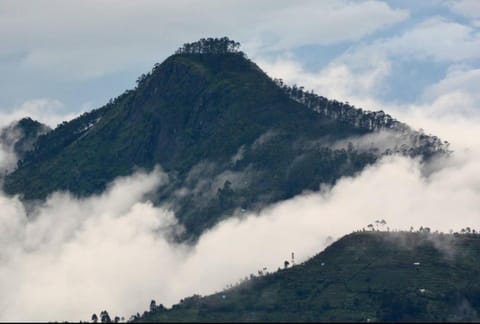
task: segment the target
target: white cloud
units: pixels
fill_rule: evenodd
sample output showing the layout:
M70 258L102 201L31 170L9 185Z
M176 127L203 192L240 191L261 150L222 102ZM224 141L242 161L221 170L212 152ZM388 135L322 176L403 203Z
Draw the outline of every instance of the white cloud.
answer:
M63 121L68 121L76 117L85 110L92 109L87 105L83 106L80 112L73 113L67 110L63 103L55 99L41 98L37 99L28 100L15 107L5 108L0 108L0 128L4 127L12 122L28 117L41 122L53 128Z
M468 26L464 25L441 18L432 18L422 23L418 26L399 37L386 42L383 45L388 52L392 55L397 55L402 54L407 56L410 55L427 59L454 61L461 61L479 57L480 53L480 49L477 45L480 40L480 35L473 29Z
M480 99L480 69L464 64L461 57L449 67L444 78L435 83L426 86L420 93L416 101L403 104L396 104L379 98L383 92L391 86L386 82L391 75L392 71L391 67L395 59L394 54L388 54L387 48L396 48L390 44L409 43L407 33L402 37L405 41L398 42L392 39L383 42L381 46L361 47L358 51L352 50L342 55L318 71L309 71L291 56L278 57L272 60L263 58L258 60L259 64L271 77L282 78L289 84L297 84L329 98L344 101L348 101L356 106L369 110L383 110L391 114L399 119L408 118L419 111L423 114L442 116L472 115L480 113L480 107L478 103ZM451 51L462 51L462 44L452 40ZM406 58L408 54L399 49L396 53L402 60ZM474 50L479 53L471 53L471 58L480 57L480 51ZM419 52L429 47L428 45L417 48ZM412 42L412 53L416 51L414 42ZM455 55L453 52L440 55ZM403 112L409 111L410 115ZM418 39L417 44L422 43Z
M475 18L479 18L480 16L480 2L476 0L456 0L450 3L450 5L451 9L455 12L468 17Z
M17 157L14 148L15 144L21 136L22 134L19 133L19 131L12 127L0 128L0 181L4 174L6 174L12 170L15 166L17 161Z
M0 6L0 41L2 45L0 55L14 55L21 60L21 68L38 73L70 79L87 79L145 64L149 65L173 52L182 42L193 41L201 37L227 35L241 41L245 41L250 50L261 50L274 47L278 49L312 43L330 44L348 40L357 40L381 28L405 20L409 16L406 11L392 8L386 4L378 1L351 2L347 1L306 1L293 3L286 1L241 1L225 3L217 0L199 2L189 1L161 2L148 0L136 1L85 1L67 4L57 0L46 0L28 4L13 2L3 2Z
M5 145L1 144L0 145L0 178L4 174L9 172L14 168L16 164L18 159L13 149L13 147Z
M431 99L442 96L449 92L461 92L473 96L476 101L480 101L480 94L478 91L480 87L480 69L465 67L467 66L452 66L448 71L445 77L437 83L430 86L426 89L424 95L427 99Z
M480 146L476 130L480 124L480 106L479 102L480 98L480 74L478 69L461 66L453 66L444 78L436 83L427 87L418 101L413 103L402 105L391 105L387 103L382 104L389 112L400 120L404 121L417 128L423 128L429 132L439 136L445 140L451 142L462 149L475 150L475 146Z
M265 36L269 49L288 49L307 44L331 44L343 41L356 41L382 28L405 20L409 15L406 10L393 9L383 2L373 1L356 2L334 1L306 1L299 5L295 3L267 13L264 20L256 27L257 33Z
M296 84L300 86L304 86L306 90L313 90L318 94L333 99L344 101L348 101L357 105L365 105L371 108L373 103L370 99L384 89L385 85L383 81L390 74L391 68L391 63L384 58L372 56L360 67L354 67L348 64L340 62L333 62L322 69L318 71L309 71L292 58L278 58L272 61L261 59L257 63L272 77L281 78L291 85Z
M87 319L90 311L94 311L103 304L128 304L138 296L138 288L143 295L146 291L152 295L159 286L151 284L157 273L162 274L161 264L171 264L167 254L161 254L163 245L167 244L162 233L166 227L174 225L174 216L161 209L154 209L149 202L140 202L144 194L165 181L165 177L158 170L151 174L138 174L130 178L119 179L104 195L83 200L77 200L66 194L55 194L28 215L16 198L0 197L1 212L0 227L7 237L2 236L3 243L0 249L0 258L2 265L0 272L0 318L40 320L47 320L52 318ZM157 269L141 267L152 259L156 260Z
M374 99L390 86L384 81L391 75L393 62L401 66L402 62L409 61L419 62L431 60L454 64L442 84L435 85L435 94L433 86L428 88L425 96L441 95L440 92L455 85L457 92L467 91L471 94L477 93L476 70L468 67L464 62L478 59L480 55L480 34L471 27L439 17L435 17L422 21L406 30L402 34L388 38L377 39L369 43L361 43L357 46L353 46L333 60L319 71L313 71L290 55L286 55L274 58L258 57L257 62L270 76L282 78L291 84L295 83L314 90L319 94L340 100L353 102L358 106L374 109L381 106L379 101Z
M465 60L477 59L480 55L480 47L477 45L480 41L480 35L476 29L470 26L455 22L442 17L433 17L427 19L408 29L400 35L382 39L377 39L368 44L362 44L359 46L351 49L340 59L351 60L358 62L373 55L399 58L402 60L432 60L440 62L461 62Z
M18 106L7 109L0 109L0 131L4 132L3 136L7 136L4 142L0 141L0 180L3 175L12 171L16 168L18 158L15 152L15 144L23 135L13 129L9 128L22 118L29 117L54 128L60 123L64 121L68 121L78 116L78 114L66 111L65 107L60 101L52 99L45 98L41 99L28 100ZM87 111L92 109L88 103L81 107L81 111Z

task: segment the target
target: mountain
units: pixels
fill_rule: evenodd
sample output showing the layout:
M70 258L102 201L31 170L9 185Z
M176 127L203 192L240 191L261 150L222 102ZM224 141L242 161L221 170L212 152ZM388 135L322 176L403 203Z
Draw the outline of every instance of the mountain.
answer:
M326 250L302 264L272 273L255 276L234 287L206 297L195 295L183 300L169 309L155 305L141 316L134 316L131 320L141 322L332 322L415 322L478 321L480 309L480 290L478 261L480 257L480 234L445 234L422 232L357 232L346 236L330 245Z
M139 77L136 88L125 92L104 106L60 125L40 138L20 162L18 168L5 178L4 189L8 194L22 194L25 200L40 199L57 190L67 190L79 196L102 192L108 183L119 176L129 175L139 168L150 170L158 164L168 173L170 181L154 195L156 204L169 205L186 229L187 237L195 237L225 217L248 210L257 210L276 201L287 199L307 190L318 190L321 183L332 184L341 177L353 175L383 155L398 152L427 159L448 152L448 146L437 138L417 132L382 112L372 113L292 87L270 78L238 49L239 44L226 38L216 39L205 39L185 45L161 64L156 64L152 71ZM377 134L387 134L389 140L385 142L376 139ZM368 138L368 146L357 138Z
M33 150L35 142L37 141L40 136L45 134L51 130L49 127L41 123L30 118L25 118L13 122L9 125L1 129L0 130L0 142L4 151L11 153L15 158L19 160L23 159L27 152ZM11 164L10 168L14 168L15 166Z

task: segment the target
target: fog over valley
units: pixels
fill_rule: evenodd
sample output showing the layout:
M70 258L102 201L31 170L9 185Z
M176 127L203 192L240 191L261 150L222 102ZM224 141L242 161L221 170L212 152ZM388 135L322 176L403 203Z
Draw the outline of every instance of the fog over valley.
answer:
M391 231L417 229L421 226L448 233L466 227L480 229L480 172L477 160L480 153L475 119L458 117L458 122L441 137L460 144L450 147L454 152L451 156L426 165L417 160L399 156L386 157L354 177L343 178L332 188L323 187L319 193L308 192L265 208L258 214L249 214L225 220L200 236L196 244L176 243L171 239L174 233L182 230L173 213L163 206L154 207L145 197L155 188L166 184L168 178L159 167L151 173L140 172L114 181L104 193L84 199L76 198L67 193L54 193L45 201L24 206L17 197L0 196L2 240L0 251L1 320L16 320L85 319L99 307L126 317L144 308L152 298L167 306L195 293L206 294L218 291L265 267L270 271L276 271L293 251L299 263L320 251L333 240L384 218ZM430 120L431 125L443 130L443 120ZM469 143L461 137L468 133Z

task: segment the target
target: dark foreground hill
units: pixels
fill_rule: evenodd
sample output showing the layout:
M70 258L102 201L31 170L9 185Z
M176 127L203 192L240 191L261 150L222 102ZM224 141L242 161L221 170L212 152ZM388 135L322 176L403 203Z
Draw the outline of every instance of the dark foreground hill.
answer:
M437 322L442 321L480 321L480 235L469 234L455 235L424 233L410 233L362 232L348 235L334 243L323 252L304 263L275 273L252 278L240 285L216 294L204 297L196 296L186 298L169 310L157 305L134 321L172 322L289 322L352 321L356 322L387 321Z
M62 124L38 140L34 149L26 154L15 171L5 179L4 190L10 194L21 194L26 199L44 199L54 191L67 190L81 197L102 192L115 177L128 175L140 168L149 170L159 164L170 177L169 185L161 189L154 195L156 204L167 203L190 234L194 237L223 217L227 217L239 210L256 210L268 204L293 197L305 190L318 190L321 183L333 184L340 177L353 175L385 154L395 152L428 158L446 151L446 146L436 138L416 132L382 112L365 112L343 103L332 101L294 87L290 88L270 78L242 53L238 51L238 44L225 38L204 40L185 45L175 54L155 66L152 72L141 76L135 89L127 91L104 106ZM390 133L388 143L376 143L371 137L372 145L356 145L360 136L376 134L383 131Z

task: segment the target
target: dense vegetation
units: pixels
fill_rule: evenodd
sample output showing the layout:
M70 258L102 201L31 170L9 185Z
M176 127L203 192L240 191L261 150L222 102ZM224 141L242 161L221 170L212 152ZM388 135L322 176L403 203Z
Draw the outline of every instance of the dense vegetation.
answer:
M349 142L363 135L378 133L379 129L371 126L380 116L356 110L355 118L345 117L345 105L311 94L290 90L271 79L243 54L238 49L239 44L226 38L216 39L205 39L185 45L161 64L156 64L151 72L138 77L136 89L127 91L104 106L60 125L54 130L39 138L34 149L26 154L18 169L5 179L4 189L9 194L22 193L25 199L42 199L55 190L65 190L83 196L103 191L108 183L118 176L128 175L138 168L151 169L159 163L170 176L169 185L159 189L155 197L155 203L169 203L187 230L187 237L195 237L222 218L243 210L256 210L267 204L292 197L306 190L317 190L322 183L332 184L341 177L352 175L377 160L380 156L397 151L427 158L447 151L444 145L434 137L423 135L421 142L410 138L421 138L408 128L392 128L388 131L397 136L396 142L386 149L374 145L368 148L363 148Z
M469 231L462 235L433 233L423 230L418 232L403 232L393 233L374 231L352 233L332 244L323 252L299 265L270 274L253 275L244 283L216 294L204 297L196 295L184 299L169 309L152 301L150 310L141 315L133 316L131 320L143 322L153 321L162 322L293 322L347 321L360 322L370 321L399 322L478 321L480 308L480 285L479 279L480 236Z
M226 37L219 38L203 38L196 42L190 43L185 44L176 51L175 54L217 54L238 53L243 54L240 50L239 52L240 43L231 40Z

